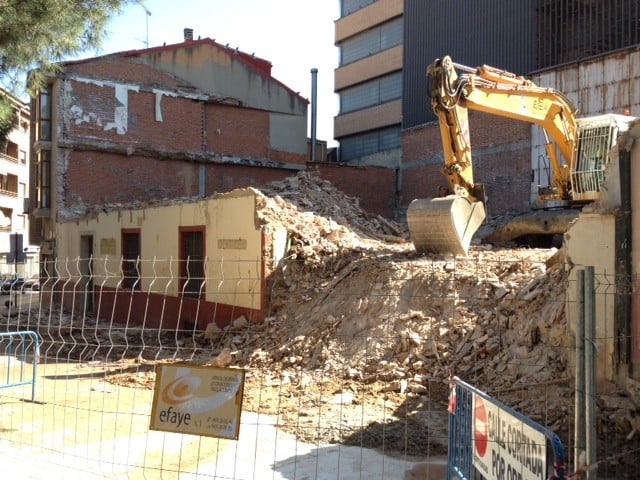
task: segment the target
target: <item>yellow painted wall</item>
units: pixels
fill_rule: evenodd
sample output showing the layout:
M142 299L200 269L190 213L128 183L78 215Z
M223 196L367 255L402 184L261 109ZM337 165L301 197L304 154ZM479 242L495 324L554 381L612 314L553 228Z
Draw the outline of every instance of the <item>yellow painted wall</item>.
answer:
M615 220L613 215L609 214L582 212L578 219L565 235L565 245L569 261L575 265L570 272L566 297L567 301L565 311L570 330L575 339L577 312L577 270L593 265L596 277L596 325L597 349L596 375L598 381L607 380L615 381L614 345L615 339L614 319L615 297ZM574 343L571 343L570 348L567 352L567 358L573 365L575 358Z
M139 228L141 237L142 281L141 290L177 296L179 287L179 227L205 226L206 270L206 300L255 309L260 308L262 264L262 230L256 225L255 192L251 189L242 189L201 201L131 210L101 212L94 217L77 222L58 224L58 277L75 279L80 269L77 265L81 260L80 235L93 235L93 257L94 287L118 287L122 277L120 267L122 251L121 240L121 229Z

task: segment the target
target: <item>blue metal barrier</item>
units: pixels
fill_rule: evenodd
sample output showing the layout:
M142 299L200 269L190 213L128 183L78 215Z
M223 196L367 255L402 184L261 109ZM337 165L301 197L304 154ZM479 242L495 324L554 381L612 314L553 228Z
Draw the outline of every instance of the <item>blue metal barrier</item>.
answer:
M502 480L565 479L565 457L562 442L556 434L456 377L452 381L449 403L448 471L446 479L476 480L483 479Z
M37 333L32 331L17 331L15 332L0 332L0 356L6 357L6 367L2 365L4 372L5 383L0 383L0 389L31 384L31 401L35 401L35 390L37 375L37 366L39 362L40 343ZM30 378L26 369L28 352L32 354L32 362L33 366Z

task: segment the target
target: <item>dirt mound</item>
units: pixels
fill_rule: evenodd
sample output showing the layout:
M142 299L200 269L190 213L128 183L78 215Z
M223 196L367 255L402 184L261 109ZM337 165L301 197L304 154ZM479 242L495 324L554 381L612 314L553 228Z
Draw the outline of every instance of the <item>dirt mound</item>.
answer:
M419 455L427 448L437 451L446 444L447 424L433 412L444 412L451 374L458 376L556 432L568 443L572 433L572 379L565 360L573 354L564 312L567 275L564 264L548 262L556 249L495 248L475 242L467 256L457 258L417 256L402 226L365 214L357 203L317 177L305 173L264 189L260 216L267 226L271 221L290 227L293 248L273 275L269 318L242 342L231 344L224 339L241 332L232 326L214 338L214 346L232 348L237 362L272 374L253 381L260 385L261 400L249 394L248 403L264 409L265 385L279 392L273 399L295 427L291 430L307 441L354 443L371 446L398 444L398 451ZM625 416L632 406L621 394L604 397L599 431L623 441L630 428ZM355 437L344 432L345 416L368 426ZM319 408L317 403L305 405L310 395L336 407ZM370 398L378 398L386 408Z
M567 426L566 409L558 408L569 400L569 389L555 389L551 400L545 393L546 386L558 381L568 384L563 354L567 340L564 313L565 273L561 265L548 269L545 262L554 252L547 249L494 250L484 245L475 245L465 258L417 256L402 226L365 214L356 202L316 176L304 173L262 189L259 199L259 216L264 225L286 225L291 235L291 251L271 277L270 314L263 326L247 326L242 320L221 331L209 332L215 352L233 351L234 363L250 367L264 376L248 380L259 385L260 397L246 396L247 405L268 410L268 388L276 389L278 408L291 404L290 416L299 437L312 441L348 443L352 440L340 425L340 417L352 410L356 420L370 425L361 435L370 436L365 443L374 445L409 437L418 448L425 448L424 433L430 428L431 449L446 442L446 414L441 422L419 419L427 404L444 414L451 374L459 376L517 408L522 407L527 415L560 429ZM350 398L346 405L340 399L338 419L335 411L319 421L317 413L301 414L299 405L315 392L318 398L336 395ZM397 431L389 425L378 429L383 418L397 418ZM384 399L386 407L380 407L372 398ZM532 402L531 388L541 389ZM321 433L314 425L324 425Z

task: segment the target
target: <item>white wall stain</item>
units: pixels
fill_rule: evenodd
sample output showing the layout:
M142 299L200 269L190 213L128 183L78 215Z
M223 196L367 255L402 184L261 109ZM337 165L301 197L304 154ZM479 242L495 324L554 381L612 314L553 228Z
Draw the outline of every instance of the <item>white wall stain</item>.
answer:
M69 109L70 118L69 119L77 125L84 123L93 123L99 126L102 126L102 123L99 117L94 113L90 113L86 114L80 106L76 105L72 105Z
M153 89L152 91L155 95L155 120L159 122L163 122L161 103L162 97L167 96L174 98L186 98L194 100L201 100L205 101L209 98L207 95L190 93L182 92L176 92L167 90L157 89Z
M111 130L115 128L117 133L121 135L126 134L128 127L128 92L129 88L127 85L119 84L115 84L115 96L117 103L114 113L114 121L106 124L103 130ZM135 91L138 91L137 86Z
M81 106L72 103L72 88L69 82L65 82L65 97L67 121L73 122L77 125L84 123L92 123L101 127L106 131L115 129L116 133L122 135L126 134L128 129L128 91L140 92L140 86L128 83L119 83L106 80L100 80L72 74L66 77L76 82L94 85L103 88L113 88L116 101L113 119L102 119L98 113L92 112L85 112ZM185 98L206 101L210 97L206 94L156 89L151 89L155 97L155 120L163 123L162 106L162 97L167 96L175 98Z
M162 122L163 120L161 106L161 100L163 95L161 92L155 91L155 120L158 122Z
M102 88L113 88L115 96L116 102L113 119L104 125L104 130L111 130L115 129L118 134L123 135L127 132L128 126L128 91L140 92L140 88L138 85L99 80L69 74L69 78L80 83L95 85ZM76 126L82 123L94 123L102 128L103 122L99 115L93 112L84 112L81 106L75 105L71 105L68 110L70 118L68 120L75 122ZM71 99L71 90L70 86L65 85L65 94Z

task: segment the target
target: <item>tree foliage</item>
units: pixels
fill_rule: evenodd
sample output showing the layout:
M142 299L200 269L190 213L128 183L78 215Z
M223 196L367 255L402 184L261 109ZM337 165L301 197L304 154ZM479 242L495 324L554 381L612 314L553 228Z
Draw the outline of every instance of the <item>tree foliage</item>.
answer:
M119 11L124 4L133 2L131 0L0 0L0 78L7 89L14 93L25 88L25 74L32 70L27 91L32 94L43 82L43 72L55 71L57 63L89 49L99 47L105 35L105 27L110 17ZM7 108L0 108L0 123L3 121L1 115L6 114Z
M16 117L16 112L11 101L3 95L0 98L0 153L6 153L6 141L8 136L14 128L14 121Z
M129 0L0 0L0 74L3 78L18 81L18 76L35 67L43 71L50 70L54 64L83 51L99 46L105 34L105 27L111 15L117 12Z

